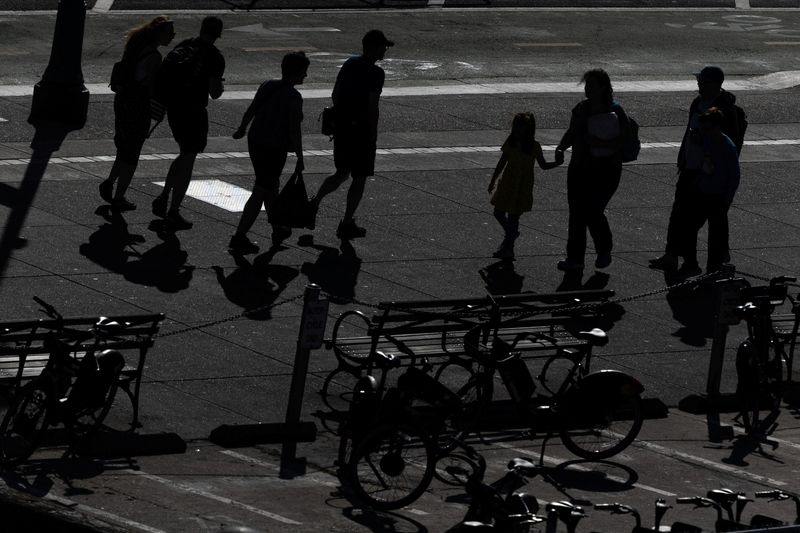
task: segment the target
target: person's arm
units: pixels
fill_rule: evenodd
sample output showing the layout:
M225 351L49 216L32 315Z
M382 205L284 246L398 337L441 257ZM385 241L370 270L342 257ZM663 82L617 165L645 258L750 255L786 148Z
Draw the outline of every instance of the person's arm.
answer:
M213 75L209 77L209 96L213 99L218 99L224 91L224 78L225 62L222 55L218 54L217 60L218 64Z
M692 117L697 103L697 98L690 103L689 115L686 127L679 150L677 163L678 169L682 171L686 165L686 144L688 141Z
M380 92L370 92L368 95L367 117L371 135L372 135L372 139L377 139L379 115L379 106Z
M254 98L242 117L240 124L237 130L232 135L234 139L240 139L244 137L247 132L247 128L250 123L253 119L255 115L255 107L256 99Z
M497 179L503 169L506 165L508 160L507 156L504 152L500 158L492 175L488 188L488 192L492 192L494 188Z
M537 153L536 161L541 169L546 170L554 168L559 166L563 163L564 159L564 155L563 151L556 151L556 159L550 163L546 161L542 152Z
M727 185L728 185L726 193L726 201L729 207L731 205L740 182L740 166L738 157L738 153L734 145L729 154L728 153L729 167L729 177Z
M577 126L576 110L573 110L570 120L570 124L567 130L566 130L556 148L556 157L562 157L567 148L573 146L575 138L575 133Z
M304 168L302 141L301 124L303 118L302 107L302 99L300 96L299 99L292 102L289 114L289 131L288 133L290 145L295 152L296 160L295 172L302 172Z

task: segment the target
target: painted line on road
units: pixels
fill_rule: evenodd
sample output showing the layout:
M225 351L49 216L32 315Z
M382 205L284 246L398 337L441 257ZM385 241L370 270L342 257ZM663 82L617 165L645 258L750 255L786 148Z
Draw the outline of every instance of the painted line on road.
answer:
M750 0L735 0L735 5L736 9L751 9L750 2Z
M251 191L228 183L217 179L203 180L191 180L186 195L230 212L239 213L243 211L246 202L251 195ZM153 182L153 184L164 187L165 181ZM263 205L260 210L264 211Z
M251 457L251 456L230 450L220 450L220 453L241 461L258 466L273 471L280 471L280 466L272 463ZM337 489L341 486L338 483L321 479L317 476L310 475L306 475L302 478L326 487Z
M780 46L791 46L800 45L800 41L766 41L763 43L767 45Z
M64 506L86 514L90 514L104 519L122 526L128 529L134 529L148 533L167 533L166 531L149 526L117 515L106 511L75 502L66 498L57 495L47 494L44 499L53 501Z
M678 494L640 483L637 482L630 485L662 496L671 497L675 496ZM510 445L502 443L494 443L500 447L523 454L530 454L530 450L514 447ZM549 464L560 465L569 460L556 457L545 455L543 460ZM569 467L582 472L597 472L594 469L577 464L571 464ZM610 475L606 475L606 479L623 484L628 484L628 480L618 476ZM536 462L531 459L532 462Z
M553 42L551 43L513 43L514 46L521 47L579 47L584 46L578 42Z
M395 86L384 88L382 98L422 96L482 95L503 94L561 94L584 93L583 85L574 81L563 82L534 82L473 84L467 83L399 87ZM725 88L732 91L760 91L788 89L800 85L800 70L776 72L748 78L726 79ZM682 79L680 80L614 80L614 86L616 93L637 92L659 93L670 92L697 92L696 79ZM235 88L230 86L220 97L224 100L252 100L258 87ZM33 92L33 85L2 85L0 89L0 97L18 97L31 96ZM299 90L305 99L330 99L332 87L319 89L301 88ZM113 95L107 83L85 84L90 93L97 95Z
M137 470L133 470L127 469L122 472L136 475L144 478L167 486L176 490L199 496L257 514L281 523L289 525L302 525L302 523L277 514L225 497L194 487L190 485Z
M1 117L0 118L0 123L7 122L8 122L8 120Z
M115 0L96 0L95 6L92 8L92 12L103 13L108 13L111 9Z
M461 146L390 148L380 148L375 152L380 156L428 155L489 152L495 153L500 151L500 146L485 146L467 145ZM113 162L116 156L100 155L98 156L83 156L55 157L50 159L50 164L99 163ZM747 146L757 147L780 146L793 146L800 145L800 139L766 139L764 140L751 140L743 142ZM246 152L212 152L198 154L197 159L247 159L250 155ZM642 150L661 149L676 149L680 147L681 142L641 142ZM154 153L140 155L140 161L174 160L178 153ZM333 157L333 150L329 149L322 150L303 150L304 157ZM0 159L0 166L11 166L28 165L30 161L27 157L14 159ZM554 151L557 145L542 145L543 151ZM231 188L230 193L234 195L238 192ZM288 155L294 158L294 153Z
M693 464L724 472L741 478L748 479L752 481L777 487L783 487L788 484L783 481L752 473L733 466L669 448L651 442L636 440L632 445L653 451L662 455L687 462Z

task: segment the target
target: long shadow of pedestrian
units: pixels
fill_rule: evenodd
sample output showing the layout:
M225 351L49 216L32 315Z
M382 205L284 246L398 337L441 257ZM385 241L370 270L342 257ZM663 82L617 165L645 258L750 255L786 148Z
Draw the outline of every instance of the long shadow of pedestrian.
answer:
M301 245L317 249L320 253L315 263L305 262L300 270L308 277L309 281L318 285L331 296L331 300L337 303L347 303L355 297L355 288L362 261L349 241L345 240L341 244L339 249L327 246L313 244L313 242L303 241Z
M89 237L88 243L81 244L79 248L80 253L97 264L113 272L124 273L131 257L140 257L140 252L132 246L145 242L144 236L136 234L131 234L128 229L128 225L123 216L118 212L113 211L109 206L103 205L94 212L104 218L106 222L99 226L97 230Z
M561 282L556 289L556 292L576 291L601 290L606 288L610 280L610 274L595 271L584 283L582 271L565 271ZM602 303L602 313L598 317L585 321L579 321L574 325L569 327L572 330L587 329L597 327L607 331L613 328L614 324L624 316L625 310L623 306L617 303Z
M259 320L267 320L271 318L271 313L269 309L261 309L272 304L291 282L299 275L299 271L295 268L283 265L275 265L269 264L274 256L282 247L274 246L267 251L259 255L251 262L241 254L232 254L238 267L226 276L223 268L219 266L212 267L216 274L217 280L222 288L228 300L246 310L255 310L248 314L248 318Z
M142 285L154 287L163 292L174 293L188 288L193 275L194 266L186 264L188 257L188 253L181 249L180 241L174 233L164 232L159 232L158 235L163 241L142 254L135 261L129 261L124 269L124 276L128 281Z
M504 260L500 260L485 267L479 270L479 274L484 281L488 292L495 295L516 294L522 292L524 277L515 271L513 261Z
M713 337L715 321L717 292L712 283L689 284L689 285L669 291L666 296L666 300L672 311L673 316L682 326L671 335L677 337L685 344L692 346L701 347L706 345L708 339ZM676 280L665 275L665 285L674 284Z

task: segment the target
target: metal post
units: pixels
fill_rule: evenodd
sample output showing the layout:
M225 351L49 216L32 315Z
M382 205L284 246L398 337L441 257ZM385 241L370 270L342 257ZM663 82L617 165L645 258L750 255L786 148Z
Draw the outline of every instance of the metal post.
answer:
M53 152L59 149L68 132L83 128L88 112L89 93L84 84L81 69L81 59L86 9L84 0L59 0L50 60L41 81L35 86L30 115L28 121L37 129L31 144L33 153L19 189L14 193L5 195L9 197L8 204L12 209L0 240L0 277L1 281L13 249L20 244L19 236Z
M305 289L303 310L298 337L291 384L285 422L286 427L292 427L299 424L302 410L304 392L309 363L310 350L321 346L327 317L328 301L320 298L321 288L315 284L308 284ZM304 470L304 462L296 457L296 440L287 440L282 444L281 463L281 476L286 477Z

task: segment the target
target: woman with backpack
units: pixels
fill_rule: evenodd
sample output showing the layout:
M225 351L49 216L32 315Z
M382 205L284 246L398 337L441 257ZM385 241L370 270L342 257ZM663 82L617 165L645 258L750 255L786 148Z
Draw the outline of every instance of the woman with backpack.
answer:
M602 68L586 71L581 80L585 85L586 98L573 108L569 127L556 148L556 155L558 159L568 147L572 146L572 154L567 173L567 183L569 212L567 258L558 262L558 269L564 271L581 271L584 267L587 229L592 237L597 255L595 268L605 268L611 263L612 233L604 211L619 185L621 175L625 140L631 137L631 127L628 117L620 105L613 100L613 90L609 76Z
M129 30L122 58L115 66L112 72L111 88L114 92L115 134L114 139L117 150L116 157L108 178L99 185L100 196L116 210L123 211L135 209L135 205L126 199L125 195L137 166L142 147L149 133L151 110L151 101L156 77L162 58L157 47L169 45L175 35L173 23L167 16L157 16L153 20ZM115 182L118 186L114 192Z

